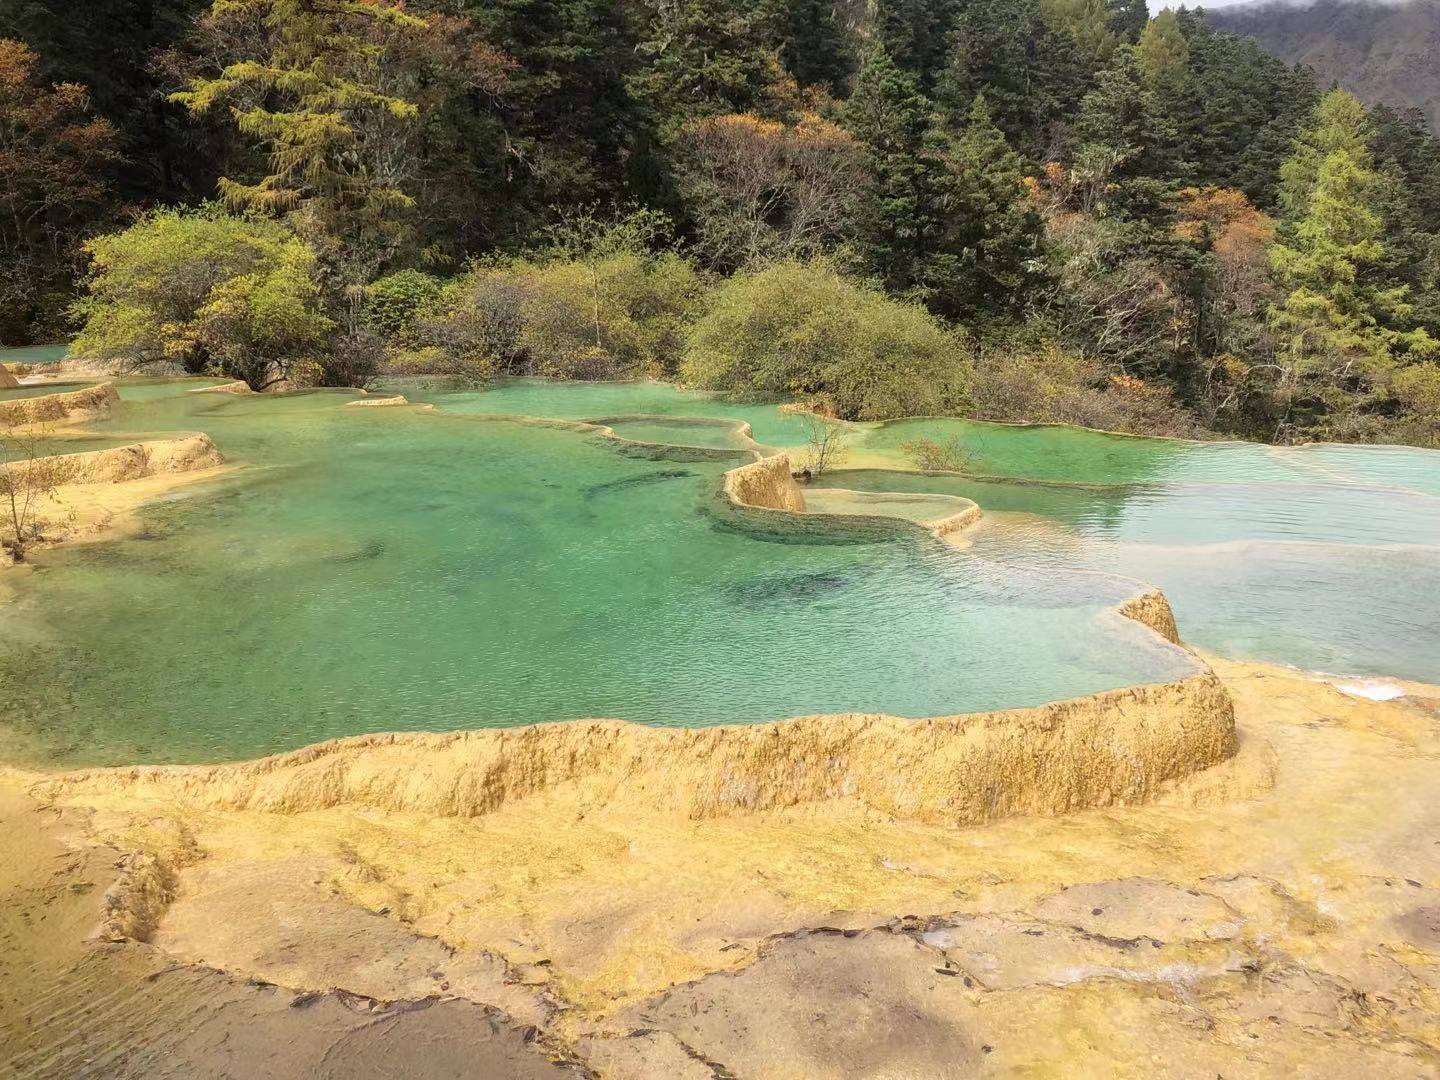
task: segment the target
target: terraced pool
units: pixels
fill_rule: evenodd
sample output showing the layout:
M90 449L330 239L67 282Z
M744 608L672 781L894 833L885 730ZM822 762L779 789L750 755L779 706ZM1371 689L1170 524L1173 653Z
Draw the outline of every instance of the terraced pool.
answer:
M1228 653L1326 668L1440 680L1440 453L1357 448L1275 449L1131 439L1081 431L932 421L853 427L851 470L827 477L827 488L963 495L985 509L968 552L957 552L902 524L884 541L845 533L780 539L713 512L719 477L757 445L779 449L802 441L804 420L766 403L738 404L657 384L569 384L519 380L486 390L408 384L389 387L437 409L349 409L340 391L263 398L189 393L190 383L125 384L119 414L94 426L90 448L160 433L205 430L241 472L148 508L137 537L43 553L37 573L6 575L14 597L0 609L0 716L20 757L44 765L241 758L362 731L449 729L601 716L680 726L761 721L815 712L876 711L915 716L1027 705L1186 674L1194 661L1112 610L1137 587L1119 574L1156 582L1172 597L1186 639ZM964 441L980 478L895 472L915 431ZM571 427L527 423L518 416L600 420L626 439L701 447L699 455L648 450ZM900 499L883 512L919 520L927 499ZM866 500L837 494L826 508L850 511Z

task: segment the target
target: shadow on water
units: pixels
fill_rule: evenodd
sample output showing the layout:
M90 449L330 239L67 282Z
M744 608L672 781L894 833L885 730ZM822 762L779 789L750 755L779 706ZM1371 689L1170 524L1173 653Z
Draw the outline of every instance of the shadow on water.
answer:
M833 596L859 583L868 575L857 568L845 571L827 570L821 571L774 574L733 582L723 587L723 593L739 607L761 608L777 604L807 603Z
M385 545L383 541L377 540L372 540L351 551L337 553L324 557L324 562L335 564L342 564L363 562L380 558L385 553Z
M679 479L695 477L700 475L692 471L675 469L629 476L584 487L581 493L583 499L588 500L629 491L639 487L663 483Z

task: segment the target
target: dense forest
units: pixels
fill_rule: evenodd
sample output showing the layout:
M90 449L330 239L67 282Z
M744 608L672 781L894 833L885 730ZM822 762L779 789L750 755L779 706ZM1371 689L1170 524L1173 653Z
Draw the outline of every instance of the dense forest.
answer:
M1283 60L1312 67L1323 84L1338 83L1368 103L1386 103L1396 108L1418 107L1427 115L1432 131L1440 131L1440 68L1434 61L1440 53L1440 4L1433 0L1313 0L1305 3L1258 1L1207 11L1207 20L1216 28L1255 38L1267 51Z
M942 412L1009 420L1066 421L1135 432L1236 435L1282 442L1324 438L1436 445L1440 428L1440 146L1420 114L1369 107L1182 8L1150 19L1138 0L320 0L86 0L0 0L0 334L10 343L73 339L76 352L141 369L164 365L243 378L256 388L363 384L381 371L481 378L520 372L579 378L658 376L742 394L797 393L846 418Z

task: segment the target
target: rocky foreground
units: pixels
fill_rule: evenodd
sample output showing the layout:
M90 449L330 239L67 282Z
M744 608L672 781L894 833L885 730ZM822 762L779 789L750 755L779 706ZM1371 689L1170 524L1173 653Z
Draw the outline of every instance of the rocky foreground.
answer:
M1440 688L1409 686L1398 700L1371 701L1283 668L1214 662L1235 701L1240 753L1180 783L1152 804L958 827L893 818L847 798L700 818L585 785L555 784L473 816L441 816L340 798L319 809L244 809L177 787L65 783L13 770L0 777L0 1060L25 1077L125 1076L864 1077L1055 1076L1440 1076Z

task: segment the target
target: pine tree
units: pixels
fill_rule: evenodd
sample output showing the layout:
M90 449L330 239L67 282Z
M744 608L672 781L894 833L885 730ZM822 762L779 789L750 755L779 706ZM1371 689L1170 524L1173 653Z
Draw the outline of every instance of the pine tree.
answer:
M1148 9L1146 0L1109 0L1111 11L1110 26L1123 41L1133 44L1138 41L1149 21Z
M1174 11L1167 8L1147 24L1136 47L1136 63L1146 84L1153 88L1173 83L1188 76L1189 63L1189 45L1181 30L1178 17Z
M1152 216L1160 211L1165 192L1187 178L1185 163L1180 159L1180 135L1155 94L1143 81L1134 49L1126 48L1117 53L1116 61L1100 75L1097 88L1085 96L1075 128L1081 143L1076 159L1097 173L1093 182L1106 188L1101 202L1113 211L1138 216Z
M1041 9L1046 24L1052 29L1065 32L1075 41L1086 61L1095 69L1102 67L1110 60L1121 40L1111 24L1112 13L1105 0L1042 0Z
M1291 215L1284 238L1271 248L1271 262L1278 279L1289 292L1283 303L1270 309L1271 323L1282 336L1286 375L1281 387L1285 423L1307 425L1325 412L1356 404L1355 396L1383 384L1400 362L1435 354L1437 344L1425 331L1408 328L1411 315L1406 286L1385 275L1384 224L1377 210L1382 185L1366 141L1367 131L1360 103L1345 91L1334 90L1321 101L1314 125L1297 140L1295 153L1285 165L1282 198Z
M914 76L922 92L930 93L944 65L947 51L946 39L954 21L956 5L950 0L875 0L872 23L875 40L889 55L896 65Z
M1296 132L1309 118L1319 97L1308 69L1294 69L1264 52L1255 41L1213 30L1197 11L1184 11L1177 18L1187 44L1188 60L1183 94L1169 96L1168 107L1180 131L1184 146L1183 159L1195 166L1194 182L1241 189L1263 210L1275 207L1280 165L1288 158Z
M957 234L970 280L961 304L969 313L1019 311L1035 278L1031 265L1038 254L1042 226L1038 213L1026 201L1023 163L994 122L983 94L974 101L967 126L955 149L957 218L960 222Z
M958 134L964 130L975 97L983 92L993 119L1013 145L1028 155L1039 153L1050 121L1069 117L1092 82L1093 68L1076 37L1066 31L1052 30L1043 17L1039 0L971 0L957 14L947 63L934 92L949 130Z
M649 112L653 126L665 132L671 131L687 120L702 116L756 111L783 74L770 37L769 12L759 0L644 0L645 22L637 50L645 66L625 79L630 93Z
M388 76L385 35L421 31L426 22L398 8L355 0L217 0L210 18L234 31L237 39L245 41L250 53L212 77L198 79L172 99L200 116L227 105L238 129L264 147L271 172L255 183L222 177L219 191L231 206L270 213L289 212L302 233L326 253L351 264L350 275L364 280L396 246L413 199L399 180L395 150L419 112L414 102L382 89Z
M622 79L632 65L635 46L618 0L465 0L464 9L489 42L496 43L513 63L506 82L503 99L507 131L521 160L545 162L532 178L532 194L515 192L522 183L512 183L509 198L527 197L543 207L584 205L614 197L623 182L622 168L637 126L634 108Z
M786 69L800 87L821 86L833 94L842 94L855 68L855 57L851 42L838 18L834 0L789 0L778 5L777 30L781 45L781 57Z
M931 118L929 102L919 90L917 76L898 67L882 45L877 45L865 62L845 112L850 129L866 146L867 190L857 222L857 246L864 268L894 294L920 296L937 311L953 310L964 276L960 258L951 243L950 228L955 202L954 178L943 157L943 142Z

